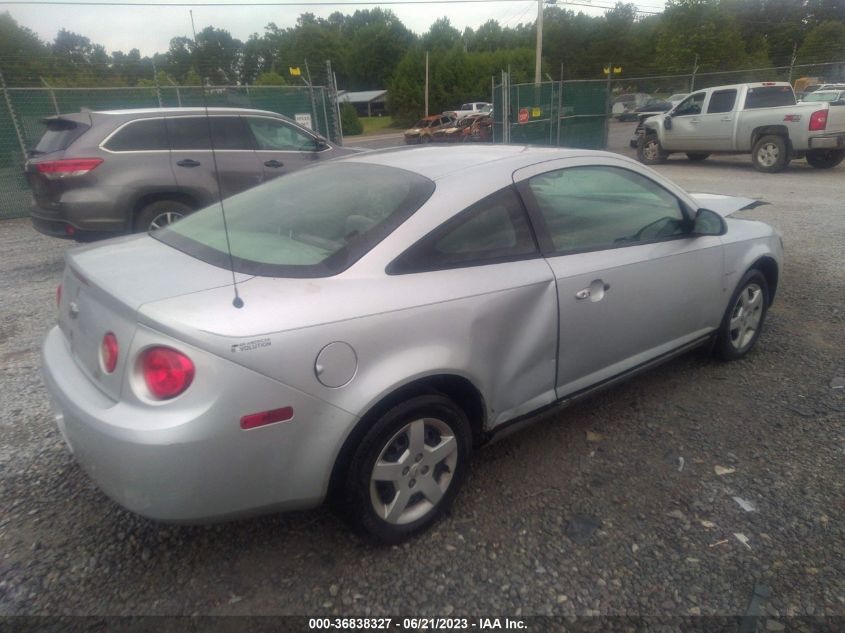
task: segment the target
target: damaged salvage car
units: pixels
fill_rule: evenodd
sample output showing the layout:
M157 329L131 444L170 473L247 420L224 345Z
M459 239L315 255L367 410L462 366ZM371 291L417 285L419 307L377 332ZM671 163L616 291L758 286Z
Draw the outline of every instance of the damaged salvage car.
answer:
M723 359L743 358L757 343L780 276L784 246L776 230L761 222L726 217L756 201L710 194L689 194L647 167L618 155L598 151L468 145L362 153L302 170L237 195L156 231L69 250L58 296L58 322L43 344L43 370L61 432L78 462L107 495L133 512L161 521L197 522L318 505L330 498L361 531L383 542L398 542L433 525L459 493L472 452L504 429L519 429L539 409L567 403L688 350L708 344Z

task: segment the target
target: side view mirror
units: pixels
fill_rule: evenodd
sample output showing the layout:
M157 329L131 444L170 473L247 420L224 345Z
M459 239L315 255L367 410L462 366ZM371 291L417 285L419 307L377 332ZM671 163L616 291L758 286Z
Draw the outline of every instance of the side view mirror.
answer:
M724 235L727 231L727 226L723 217L714 211L704 208L699 208L696 213L692 230L693 236L717 236Z
M315 139L315 147L316 151L320 151L325 149L329 147L328 140L321 136L317 136Z
M672 130L672 115L670 112L664 119L664 128L668 130Z

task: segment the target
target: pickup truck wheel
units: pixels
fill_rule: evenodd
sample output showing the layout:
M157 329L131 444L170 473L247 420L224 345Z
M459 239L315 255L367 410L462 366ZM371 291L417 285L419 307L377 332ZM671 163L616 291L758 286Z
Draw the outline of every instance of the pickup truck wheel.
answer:
M806 161L813 167L819 169L828 169L838 166L845 158L845 150L814 150L806 152Z
M752 162L755 168L759 171L769 173L779 172L785 169L788 165L791 159L787 142L784 137L776 135L766 135L757 140L752 151Z
M637 156L639 161L648 165L652 165L665 163L669 154L662 149L659 141L654 134L640 136L637 143Z
M162 227L172 223L184 217L193 211L191 207L181 202L173 200L159 200L148 205L141 210L136 217L134 229L137 232L148 232Z
M688 159L693 162L700 162L705 160L711 155L708 153L687 153Z

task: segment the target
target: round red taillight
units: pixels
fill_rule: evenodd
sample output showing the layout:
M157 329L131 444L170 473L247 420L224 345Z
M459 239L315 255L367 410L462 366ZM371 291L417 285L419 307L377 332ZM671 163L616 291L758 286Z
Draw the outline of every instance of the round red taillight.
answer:
M119 349L116 337L113 333L109 332L104 335L101 346L101 359L103 368L106 373L112 373L115 369L118 359Z
M193 362L185 355L173 349L164 347L153 347L142 353L141 368L145 382L152 396L161 400L174 398L185 391L191 383L194 377L195 370Z

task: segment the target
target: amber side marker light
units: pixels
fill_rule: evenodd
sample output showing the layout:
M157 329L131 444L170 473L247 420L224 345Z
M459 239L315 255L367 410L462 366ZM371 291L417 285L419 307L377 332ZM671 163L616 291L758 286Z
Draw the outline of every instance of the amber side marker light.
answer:
M281 408L258 413L250 414L242 417L240 421L240 426L242 430L247 430L274 423L288 421L292 419L294 414L293 408L288 406Z

